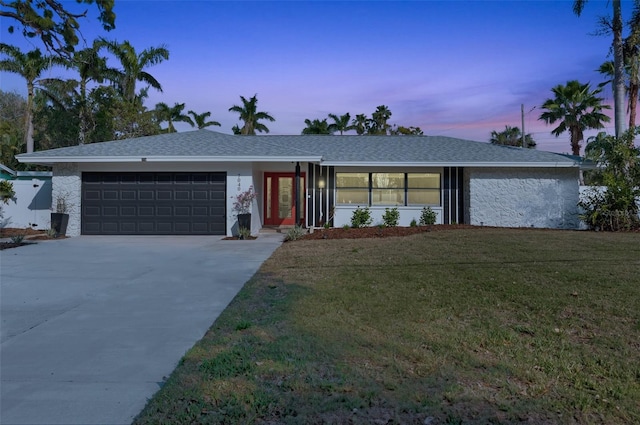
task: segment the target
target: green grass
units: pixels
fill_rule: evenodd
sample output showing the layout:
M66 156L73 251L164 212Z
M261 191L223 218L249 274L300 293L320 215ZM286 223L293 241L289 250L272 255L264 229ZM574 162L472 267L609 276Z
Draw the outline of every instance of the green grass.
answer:
M518 230L476 229L424 233L406 238L301 241L284 244L242 290L201 341L185 355L177 369L136 420L136 424L157 423L421 423L431 417L434 423L640 423L640 234Z

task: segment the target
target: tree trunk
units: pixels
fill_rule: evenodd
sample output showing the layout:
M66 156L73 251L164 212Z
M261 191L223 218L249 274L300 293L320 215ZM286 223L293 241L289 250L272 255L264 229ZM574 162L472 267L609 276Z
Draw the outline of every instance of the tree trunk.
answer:
M629 96L629 114L630 112L629 121L629 128L632 129L636 126L636 115L638 99L638 85L637 81L633 81L630 83Z
M25 117L25 133L26 153L32 153L34 150L34 142L33 135L34 131L33 126L33 116L34 94L34 86L32 82L28 82L27 87L28 91L27 96L27 105Z
M613 43L614 63L614 110L615 132L616 137L621 137L625 130L625 112L624 108L625 98L624 69L623 44L622 34L623 26L620 0L613 0L613 31L614 39Z

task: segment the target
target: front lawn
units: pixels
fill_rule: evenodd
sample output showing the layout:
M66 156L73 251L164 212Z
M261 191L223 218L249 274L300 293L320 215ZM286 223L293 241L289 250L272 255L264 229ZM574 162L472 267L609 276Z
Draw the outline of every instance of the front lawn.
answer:
M430 232L399 238L339 240L306 240L287 243L277 250L213 325L205 337L186 354L175 371L138 418L136 424L159 423L432 423L640 423L640 234L494 229L485 228Z

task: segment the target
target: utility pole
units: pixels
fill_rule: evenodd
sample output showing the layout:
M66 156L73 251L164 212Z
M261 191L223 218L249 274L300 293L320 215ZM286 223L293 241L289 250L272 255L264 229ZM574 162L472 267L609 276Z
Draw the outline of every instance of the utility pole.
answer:
M522 130L521 134L522 138L522 147L526 149L528 147L526 146L525 129L524 108L524 104L521 104L521 121L522 125L521 130Z

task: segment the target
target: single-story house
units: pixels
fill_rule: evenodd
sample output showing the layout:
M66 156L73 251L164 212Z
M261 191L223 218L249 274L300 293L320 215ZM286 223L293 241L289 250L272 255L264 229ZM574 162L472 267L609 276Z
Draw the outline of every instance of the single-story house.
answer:
M579 224L577 205L580 160L560 154L437 136L365 136L345 135L235 136L204 130L197 130L69 147L18 155L19 162L51 165L53 169L53 199L65 197L70 216L67 235L96 234L199 234L232 235L237 231L237 218L232 210L235 196L253 186L259 195L253 202L251 231L256 234L262 227L295 225L296 221L309 229L328 224L337 228L349 223L354 209L369 206L375 224L380 222L386 208L398 207L401 225L408 226L413 219L418 220L423 207L430 206L437 214L437 222L512 227L577 228Z

